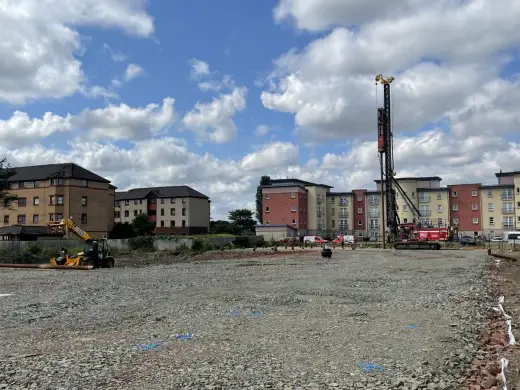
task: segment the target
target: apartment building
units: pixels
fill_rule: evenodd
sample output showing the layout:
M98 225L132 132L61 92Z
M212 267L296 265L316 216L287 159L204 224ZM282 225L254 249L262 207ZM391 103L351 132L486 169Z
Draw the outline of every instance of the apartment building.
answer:
M21 167L14 168L15 174L9 180L10 192L18 197L10 209L2 209L3 226L21 225L46 227L48 223L71 217L86 231L97 237L106 236L112 230L114 222L113 215L113 207L116 186L111 185L110 181L74 163L64 163Z
M450 201L450 216L452 225L457 226L460 234L475 236L482 234L482 227L480 190L481 184L477 183L478 184L468 184L448 185Z
M131 223L137 215L146 214L151 222L156 223L155 234L178 234L183 235L208 233L210 222L210 202L209 197L187 186L170 186L168 187L156 187L131 189L127 191L115 193L115 200L112 204L113 209L112 214L116 223L123 222Z
M328 192L326 196L327 206L326 204L328 226L327 224L327 230L332 231L338 231L347 234L353 227L353 192Z
M511 216L515 222L514 224L516 230L520 230L520 171L503 172L501 171L495 174L498 179L498 184L501 185L512 186L513 197L510 196L510 191L508 191L503 200L507 202L513 201L514 205L515 211L514 215L507 214L508 227Z
M263 220L265 225L277 225L290 226L295 229L302 230L306 230L308 221L308 191L303 184L297 183L281 183L262 187L263 209Z
M506 231L515 230L515 218L514 185L505 184L499 185L488 185L480 187L481 205L481 214L483 231L487 233L490 237L501 236Z

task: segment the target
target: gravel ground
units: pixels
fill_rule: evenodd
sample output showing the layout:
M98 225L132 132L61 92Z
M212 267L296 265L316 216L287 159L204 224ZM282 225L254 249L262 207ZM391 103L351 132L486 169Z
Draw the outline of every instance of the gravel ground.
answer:
M262 388L299 389L456 389L463 382L462 371L478 350L477 337L486 319L485 309L490 307L483 276L487 258L482 251L403 251L335 250L332 260L326 262L315 252L242 259L195 260L188 262L85 271L0 270L0 389L230 389L257 389Z

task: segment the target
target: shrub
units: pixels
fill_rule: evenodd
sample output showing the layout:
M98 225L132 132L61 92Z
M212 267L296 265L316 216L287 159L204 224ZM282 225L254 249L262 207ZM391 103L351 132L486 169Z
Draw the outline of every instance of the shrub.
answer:
M29 253L34 255L41 254L43 251L41 247L37 245L33 245L29 247L28 251Z
M233 245L240 248L247 248L251 246L251 242L248 236L237 236L233 242Z
M193 242L192 248L192 251L201 252L203 252L205 249L205 244L203 240L199 239L195 239Z
M150 236L141 236L143 237L139 237L131 238L129 241L130 247L132 250L153 251L155 250L154 243L154 237Z

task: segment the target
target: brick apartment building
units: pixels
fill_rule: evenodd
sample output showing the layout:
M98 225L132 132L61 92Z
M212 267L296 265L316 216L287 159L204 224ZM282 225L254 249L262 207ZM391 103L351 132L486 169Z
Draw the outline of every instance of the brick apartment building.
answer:
M520 171L496 173L499 183L495 185L467 184L455 184L441 187L441 178L437 176L396 178L410 202L406 201L399 190L396 195L397 211L402 223L420 222L425 226L456 227L461 235L485 235L491 237L499 235L508 230L520 229ZM364 189L356 189L349 192L330 192L332 186L295 179L272 180L272 185L262 187L264 225L259 227L266 236L276 229L286 229L287 234L304 235L333 235L341 232L377 240L383 233L382 212L385 199L381 197L381 180L375 180L377 186L375 192Z
M84 230L97 237L105 236L112 230L114 222L113 213L113 206L116 186L110 185L110 181L84 168L73 163L65 163L12 168L16 172L9 180L10 192L18 197L10 209L1 209L3 226L0 230L0 235L11 226L28 226L34 231L39 231L42 235L47 229L47 224L65 218L72 217Z
M160 234L186 235L193 234L205 234L209 232L210 218L210 202L209 197L187 186L171 186L163 187L137 188L122 192L116 192L115 200L112 204L113 209L112 214L115 218L115 222L132 222L137 215L144 214L148 216L149 220L156 224L155 233Z

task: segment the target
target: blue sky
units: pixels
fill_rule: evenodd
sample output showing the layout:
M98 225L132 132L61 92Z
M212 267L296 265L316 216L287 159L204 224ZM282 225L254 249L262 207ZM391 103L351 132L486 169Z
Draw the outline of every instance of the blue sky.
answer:
M87 0L74 7L61 0L44 9L41 2L29 0L0 14L3 25L1 55L7 60L0 64L0 134L3 153L13 165L73 161L110 179L121 189L138 186L188 184L212 197L215 216L225 217L230 209L254 206L254 190L260 175L289 176L329 183L337 190L371 187L378 174L375 124L377 103L381 103L382 89L376 98L373 77L378 73L397 76L393 85L396 164L399 175L440 175L448 185L461 180L491 183L497 170L520 169L519 62L520 38L516 32L520 7L515 0L503 0L509 5L496 10L491 0L443 3L431 8L425 0L398 0L392 8L384 1L369 3L326 0L199 1ZM209 67L209 74L192 75L194 61ZM201 83L220 87L213 90L201 90ZM267 126L268 131L257 133L258 126Z

